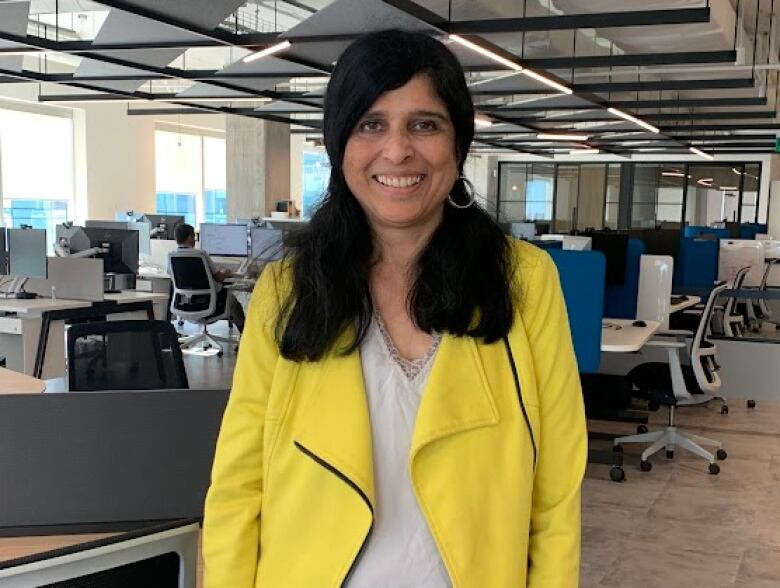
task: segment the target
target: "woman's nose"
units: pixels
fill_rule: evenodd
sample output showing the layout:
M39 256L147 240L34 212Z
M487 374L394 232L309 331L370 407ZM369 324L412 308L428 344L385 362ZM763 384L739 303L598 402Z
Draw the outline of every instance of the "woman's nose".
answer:
M386 140L383 146L383 156L391 162L396 164L400 163L413 156L413 147L410 135L407 129L393 129L388 132Z

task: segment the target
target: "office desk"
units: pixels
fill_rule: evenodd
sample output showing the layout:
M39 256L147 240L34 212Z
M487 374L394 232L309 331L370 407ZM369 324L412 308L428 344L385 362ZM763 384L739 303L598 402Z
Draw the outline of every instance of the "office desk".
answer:
M679 312L694 306L700 303L702 299L698 296L687 295L687 300L681 302L676 304L671 304L669 310L670 314L675 312Z
M660 328L660 322L656 321L645 321L647 326L643 327L633 326L634 320L630 319L618 319L604 318L602 321L602 333L601 352L614 352L623 353L639 351L652 336Z
M0 299L0 313L7 313L11 316L0 316L0 347L7 360L7 367L14 371L29 375L35 375L36 351L38 347L43 323L46 315L50 312L89 308L93 303L86 301L44 298L30 299ZM64 360L56 359L65 357L64 340L64 322L58 321L48 327L47 344L51 351L48 359L41 368L41 377L45 379L62 376L64 369Z
M165 320L166 316L169 297L167 293L146 292L134 290L127 290L116 293L104 294L104 301L109 302L114 302L120 305L138 302L151 302L154 309L154 316L156 320ZM121 314L117 316L112 316L112 320L123 320L129 317L123 317Z
M0 394L37 393L45 392L46 387L46 382L27 375L4 368L0 368Z

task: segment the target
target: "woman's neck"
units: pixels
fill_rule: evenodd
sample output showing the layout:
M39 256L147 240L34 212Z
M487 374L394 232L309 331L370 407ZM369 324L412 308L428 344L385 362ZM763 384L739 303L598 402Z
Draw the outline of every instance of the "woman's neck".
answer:
M408 272L413 269L420 254L427 245L436 227L431 225L411 228L375 228L374 232L376 256L376 264L387 270Z

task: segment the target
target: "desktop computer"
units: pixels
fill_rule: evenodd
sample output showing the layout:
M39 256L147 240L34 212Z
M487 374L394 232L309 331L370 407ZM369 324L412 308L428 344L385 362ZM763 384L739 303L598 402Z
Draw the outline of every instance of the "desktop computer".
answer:
M534 239L536 226L531 222L512 222L510 225L510 234L514 237L529 241Z
M130 289L135 289L135 278L138 271L139 257L139 246L138 231L132 230L95 227L63 227L62 232L58 226L58 242L67 247L69 254L73 255L95 249L94 257L103 259L105 279L104 285L107 292Z
M143 214L139 220L151 224L151 238L162 239L175 240L175 229L177 225L185 223L185 217L180 215Z
M36 294L24 292L24 284L30 278L47 278L48 273L46 231L42 229L7 229L6 233L7 239L7 275L14 277L10 290L15 293L17 298L36 298Z
M102 228L109 229L132 230L138 231L139 235L139 254L147 256L151 254L150 247L150 241L151 225L147 222L127 220L125 221L119 220L115 221L99 220L88 220L84 223L86 228Z
M284 253L283 244L283 231L279 229L273 229L257 227L250 230L251 255L250 256L252 260L274 260L281 259Z
M0 227L0 275L6 275L7 271L7 264L6 241L6 230L4 227Z
M247 233L247 226L243 224L230 224L202 223L200 226L200 249L206 252L210 255L218 256L239 257L246 257L248 252Z

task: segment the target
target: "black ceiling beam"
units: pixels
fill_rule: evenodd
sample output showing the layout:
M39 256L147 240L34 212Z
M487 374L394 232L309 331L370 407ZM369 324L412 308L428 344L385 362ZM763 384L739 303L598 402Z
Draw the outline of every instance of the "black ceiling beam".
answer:
M210 70L191 70L187 71L168 68L158 68L158 73L128 74L84 76L76 76L72 74L45 74L47 81L56 83L74 81L127 81L134 80L139 81L158 80L176 78L184 80L197 81L208 83L224 80L263 79L301 77L314 78L320 77L327 78L328 74L320 73L289 72L267 73L258 73L240 72L222 73ZM244 90L250 93L254 90Z
M570 69L587 68L670 65L679 64L726 63L732 63L736 61L736 51L705 51L697 52L655 53L565 57L541 58L526 59L522 62L533 68L550 69Z
M746 88L753 87L755 82L752 78L727 78L722 79L678 80L646 81L617 82L601 83L577 84L573 86L575 92L581 92L604 93L656 91L671 90L696 90Z
M732 125L725 124L719 125L682 125L662 128L662 133L674 136L675 132L680 133L685 133L689 131L727 131L731 130L738 131L761 130L776 130L780 131L780 124L776 123L742 123L744 124Z
M704 108L715 107L748 106L762 106L767 104L767 97L725 97L723 98L670 99L650 100L618 101L613 101L612 104L615 108L626 109L663 108L690 107L700 107Z
M776 115L774 111L749 112L685 113L648 113L641 115L644 120L670 121L724 120L765 119L774 119ZM569 123L611 121L618 120L618 117L599 110L597 114L580 116L554 117L547 117L543 116L531 117L513 116L511 111L501 111L502 115L506 117L508 122L519 124L534 123Z
M446 30L451 33L462 34L482 34L581 29L586 28L603 28L696 23L706 23L710 21L710 7L699 8L637 11L621 11L602 13L594 13L518 18L489 19L451 22Z
M712 141L735 142L757 140L775 140L775 135L771 133L765 133L761 134L754 133L750 134L742 134L738 135L726 134L714 135L692 134L687 135L673 134L675 139L689 141Z

